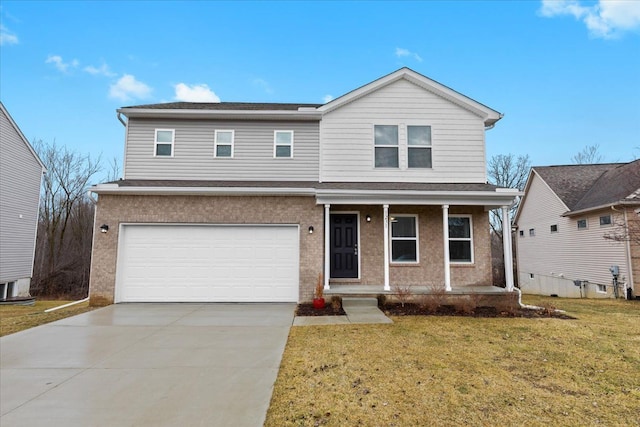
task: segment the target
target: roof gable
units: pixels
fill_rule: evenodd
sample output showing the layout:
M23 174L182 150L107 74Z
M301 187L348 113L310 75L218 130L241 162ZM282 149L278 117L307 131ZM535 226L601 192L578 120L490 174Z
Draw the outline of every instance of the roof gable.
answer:
M7 119L9 123L15 131L18 136L32 155L42 168L44 173L46 172L46 168L44 164L24 135L7 110L2 102L0 102L0 110Z
M640 202L637 194L640 187L640 159L629 163L621 164L610 169L603 173L593 184L578 202L574 206L572 210L577 211L613 204L626 200Z
M483 119L486 127L494 124L504 116L500 113L454 90L408 68L405 67L354 90L319 107L318 110L324 113L332 111L352 102L393 83L399 80L404 79L423 89L435 94L475 114Z

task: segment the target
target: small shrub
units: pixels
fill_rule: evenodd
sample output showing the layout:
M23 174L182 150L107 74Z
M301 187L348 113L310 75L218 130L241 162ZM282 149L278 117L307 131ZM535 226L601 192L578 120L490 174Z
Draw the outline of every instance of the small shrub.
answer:
M382 294L378 294L376 297L378 302L378 307L384 307L386 303L387 299L386 295Z
M400 303L403 308L414 296L410 286L406 286L394 285L394 294Z
M469 315L473 314L477 306L475 300L472 295L467 296L462 296L456 303L456 309L461 313L465 315Z
M334 312L338 312L341 310L342 306L342 297L335 295L331 297L331 306Z
M427 287L429 288L428 293L420 296L418 304L424 309L431 313L436 313L440 307L442 307L446 299L446 292L444 286L435 284L431 284Z

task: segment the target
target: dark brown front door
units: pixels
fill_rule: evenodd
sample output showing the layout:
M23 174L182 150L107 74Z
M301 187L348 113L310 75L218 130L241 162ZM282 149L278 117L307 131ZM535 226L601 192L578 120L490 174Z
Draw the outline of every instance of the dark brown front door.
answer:
M330 274L331 278L358 278L358 218L356 214L330 214Z

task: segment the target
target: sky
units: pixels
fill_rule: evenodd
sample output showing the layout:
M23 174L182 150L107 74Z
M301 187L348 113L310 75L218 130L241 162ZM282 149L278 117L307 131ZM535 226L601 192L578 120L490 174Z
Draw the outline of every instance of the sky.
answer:
M640 0L500 1L322 2L108 1L1 1L0 6L0 98L29 141L44 140L102 159L105 165L114 158L121 162L124 146L124 127L116 118L117 107L172 101L323 103L406 66L504 114L504 118L486 134L487 158L500 154L529 155L533 165L571 164L571 158L587 146L597 145L605 162L625 162L640 157Z

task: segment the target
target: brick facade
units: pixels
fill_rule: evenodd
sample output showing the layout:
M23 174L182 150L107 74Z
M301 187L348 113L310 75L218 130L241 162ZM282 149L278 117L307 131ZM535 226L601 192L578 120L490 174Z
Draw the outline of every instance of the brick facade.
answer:
M300 228L300 302L312 300L314 287L319 273L323 272L324 242L324 230L323 207L316 204L314 197L248 196L166 196L106 195L99 196L96 213L95 233L90 282L90 299L93 306L114 303L119 227L120 223L190 223L213 224L298 224ZM442 224L442 209L438 206L390 206L390 214L416 214L419 219L419 263L415 265L391 265L390 270L390 285L439 285L444 283ZM354 283L382 286L384 280L383 215L382 206L332 206L332 212L359 212L361 271L360 280L350 280ZM451 265L451 282L454 287L491 284L491 250L487 212L481 207L451 207L450 214L473 214L473 235L474 263L469 265ZM103 235L98 228L103 224L109 225L109 232ZM315 231L312 235L307 232L309 226L313 226ZM371 215L371 222L366 222L366 215Z

